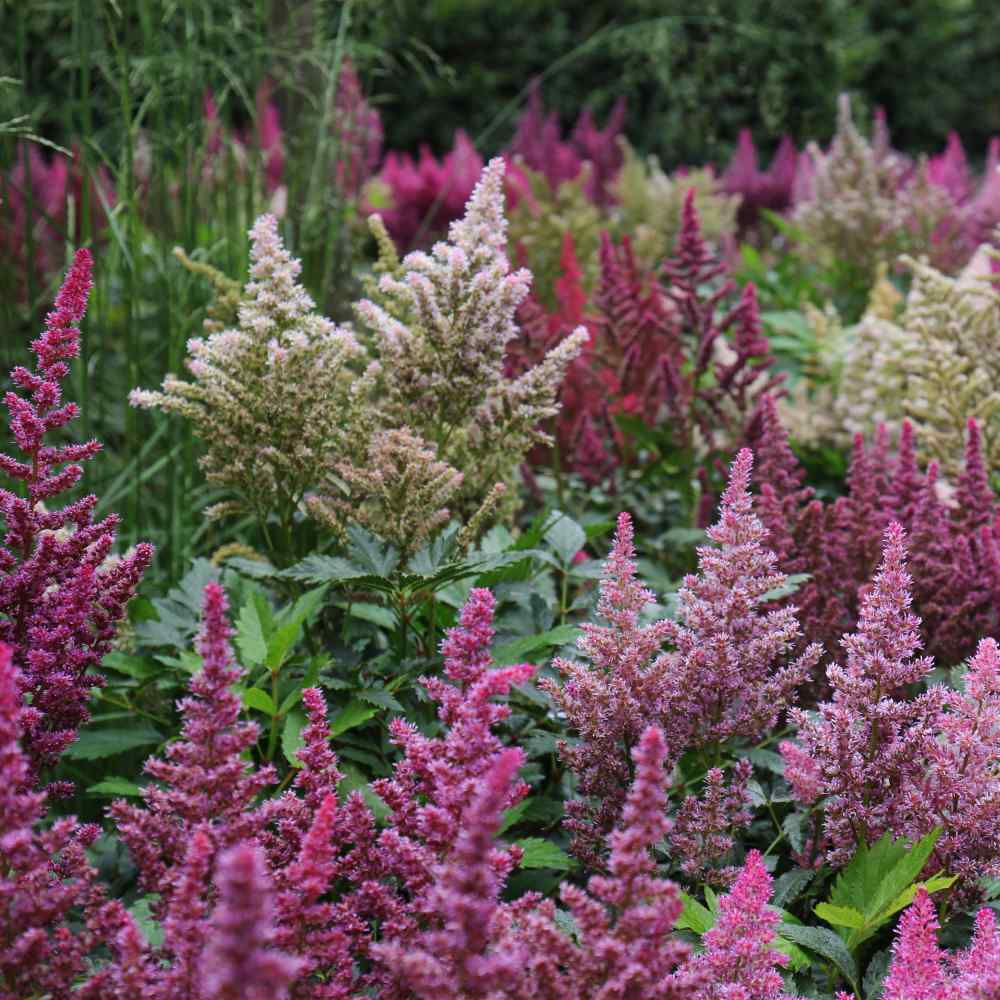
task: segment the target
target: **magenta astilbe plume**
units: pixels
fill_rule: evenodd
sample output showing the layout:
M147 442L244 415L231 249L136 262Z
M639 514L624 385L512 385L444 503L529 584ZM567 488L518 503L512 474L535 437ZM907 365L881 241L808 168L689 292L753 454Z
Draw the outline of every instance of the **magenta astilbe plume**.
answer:
M143 806L116 800L110 811L139 869L142 883L168 900L172 887L167 874L183 860L192 831L202 824L209 830L216 850L250 838L260 825L261 817L251 808L258 794L277 778L272 766L254 768L241 756L257 742L260 728L253 722L240 722L241 701L231 687L243 676L243 670L234 664L229 643L230 629L225 617L227 601L220 585L212 582L205 587L203 621L198 647L203 663L201 671L190 681L190 694L178 704L184 719L181 739L168 745L164 758L150 758L144 770L157 781L143 787Z
M35 372L19 366L10 373L21 394L11 390L5 396L12 436L20 456L0 455L0 472L22 483L26 497L0 487L0 510L6 531L0 551L0 640L12 646L14 663L20 673L23 694L31 703L22 720L22 740L34 774L55 762L89 716L86 708L92 687L104 684L103 677L91 672L110 649L119 623L153 552L145 542L121 559L109 560L119 520L113 513L95 522L96 495L88 495L61 508L51 506L55 497L75 487L84 473L79 463L93 457L101 447L96 441L58 445L47 443L46 436L74 420L79 413L76 403L62 401L61 384L70 371L68 362L79 354L81 320L92 283L90 252L79 250L57 296L54 310L47 315L45 331L30 346L39 363Z
M31 790L31 765L18 745L23 715L17 672L11 647L0 643L0 998L12 1000L45 994L60 998L69 997L74 980L83 972L90 952L117 932L120 907L106 902L84 851L100 831L95 827L80 826L71 818L58 819L46 829L41 829L45 799L44 793Z
M929 658L913 658L919 646L919 619L910 612L910 577L907 571L904 530L895 522L886 529L882 563L862 602L857 632L843 638L844 662L831 664L826 672L833 694L831 701L820 704L815 715L793 709L798 743L784 742L780 748L785 760L785 775L799 801L810 805L821 800L823 808L822 844L832 865L845 864L860 843L871 844L888 830L897 836L926 834L934 823L921 830L913 810L923 808L913 800L932 752L946 696L939 686L912 697L905 696L909 686L924 680L933 667Z
M351 59L345 58L340 74L335 101L336 111L335 132L338 144L336 170L338 188L355 197L364 184L377 170L381 156L384 131L379 112L367 102L359 79Z
M250 844L240 844L219 855L215 881L218 892L218 902L212 917L212 925L201 961L201 988L203 1000L286 1000L288 988L297 975L300 962L268 947L274 932L272 913L271 887L262 853Z
M758 155L750 130L745 128L739 132L736 151L721 178L721 187L729 194L739 195L741 199L736 218L741 232L746 233L759 223L761 209L781 214L792 206L795 182L800 156L793 140L787 135L783 136L768 168L762 171L758 165Z
M467 1000L508 995L512 985L524 974L524 955L513 949L488 953L498 908L503 868L492 861L493 842L517 772L525 757L518 748L502 751L485 777L481 789L464 812L456 845L437 872L436 883L429 896L440 927L423 932L412 946L390 943L376 947L376 953L417 996L429 1000Z
M666 631L675 648L662 668L667 679L666 701L670 710L664 722L670 743L675 749L714 746L735 738L756 741L775 724L822 653L814 644L793 660L791 652L801 633L793 606L769 610L763 605L767 594L784 585L787 578L776 568L777 558L765 545L767 531L754 513L749 488L753 457L749 449L742 449L731 468L729 484L722 498L720 520L706 532L715 545L698 548L699 574L686 576L679 592L679 621L669 623Z
M455 853L440 870L438 896L443 928L426 932L409 949L392 941L378 949L413 994L426 1000L467 1000L478 997L494 1000L584 1000L620 998L646 1000L693 1000L703 977L683 968L691 949L671 934L682 907L675 885L656 877L650 850L667 831L664 761L667 750L660 731L650 726L634 749L635 780L627 798L621 824L610 837L610 875L591 877L586 889L564 883L560 895L576 927L577 939L569 938L556 921L554 903L529 896L512 904L497 903L498 885L487 860L499 821L505 783L509 784L521 758L517 750L502 753L462 826L466 831Z
M390 206L379 210L387 229L400 252L407 252L418 247L428 246L445 233L450 223L461 218L467 203L483 171L483 160L464 131L460 129L455 132L453 147L439 163L426 145L421 145L417 161L406 153L387 152L378 180L388 189Z
M972 941L965 951L953 954L942 951L936 939L940 928L934 904L929 894L922 888L900 919L893 948L893 959L883 986L883 1000L996 1000L1000 995L1000 934L997 930L995 913L984 908L977 914Z
M538 684L551 694L580 740L560 746L561 758L577 776L579 799L567 803L565 826L574 833L573 851L590 867L597 867L604 839L618 820L623 806L630 772L630 752L651 721L666 713L664 659L660 651L671 630L666 619L640 625L640 615L656 598L637 578L633 528L630 516L623 512L618 519L613 548L602 570L597 614L605 624L585 624L578 645L589 664L557 659L552 664L563 676L562 685L544 679ZM670 748L679 755L683 748Z
M972 195L973 182L964 147L956 130L950 130L948 136L945 150L940 154L930 157L927 163L927 176L932 183L944 189L958 205L964 203Z
M692 961L692 968L704 975L709 983L698 994L698 1000L793 1000L784 994L780 968L787 964L787 956L772 947L781 918L777 911L769 907L772 882L759 851L751 850L730 892L720 898L718 922L703 936L705 950Z
M515 136L504 154L511 160L520 159L529 168L543 175L554 191L561 183L577 178L585 162L590 164L590 171L583 191L594 204L605 207L613 200L612 183L622 166L624 154L619 141L625 121L626 107L624 99L619 98L614 105L603 128L598 128L589 107L582 111L568 140L563 139L558 113L544 111L540 83L537 79L531 85L527 103L518 120Z

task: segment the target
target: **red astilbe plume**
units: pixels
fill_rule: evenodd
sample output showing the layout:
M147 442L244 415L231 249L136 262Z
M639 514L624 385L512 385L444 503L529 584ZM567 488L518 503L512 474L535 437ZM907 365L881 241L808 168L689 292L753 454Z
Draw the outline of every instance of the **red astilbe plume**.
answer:
M79 826L73 818L62 818L41 830L46 794L31 790L31 763L18 745L25 709L21 707L20 684L11 646L0 644L0 1000L12 1000L44 994L60 1000L69 999L75 979L82 974L93 951L116 934L124 914L118 903L107 903L84 851L100 832L96 826Z
M821 655L820 647L811 644L797 659L791 653L801 633L794 606L768 610L765 596L786 583L786 577L777 567L777 557L765 545L767 531L755 514L749 488L753 457L749 449L742 449L732 466L728 486L721 500L719 521L706 532L715 545L698 548L699 573L686 576L679 592L679 621L668 623L666 634L676 648L663 665L669 716L664 722L672 747L704 748L737 738L755 742L776 723Z
M87 708L91 687L104 685L103 677L91 672L110 649L125 608L152 556L152 547L144 543L119 560L109 560L119 519L113 514L95 522L96 495L87 495L60 509L48 509L55 498L73 488L83 476L82 463L101 450L98 441L59 445L48 444L45 437L78 417L77 404L62 401L60 382L69 374L69 361L80 353L79 323L84 314L91 285L92 260L88 250L79 250L46 320L45 332L30 345L39 362L36 372L17 366L10 376L23 395L11 390L5 397L13 440L20 456L0 455L0 471L23 484L26 497L0 487L0 508L6 531L0 550L0 640L12 646L14 663L21 677L22 694L31 704L22 720L22 741L36 779L41 768L54 764L89 716Z
M719 915L717 923L703 935L705 950L690 962L691 970L702 975L708 982L697 995L698 1000L730 1000L737 997L758 1000L795 1000L785 994L779 969L787 964L788 957L772 947L781 918L780 913L768 906L773 884L759 851L751 850L730 891L719 899Z
M416 161L407 153L388 152L376 181L388 191L390 207L377 209L396 246L401 253L429 245L443 236L451 222L460 219L483 170L483 160L464 131L459 128L455 135L452 149L439 162L425 144L421 146Z
M1000 934L997 929L995 915L992 910L983 909L977 914L971 943L963 952L947 953L937 944L937 933L940 928L934 904L926 890L921 889L900 919L892 952L892 961L882 989L883 1000L996 1000L1000 995ZM847 994L838 994L838 1000L847 1000Z
M694 998L700 977L677 969L688 957L690 949L671 934L682 907L675 885L656 877L650 850L667 831L664 762L667 750L661 732L650 726L634 749L635 778L618 828L610 838L610 875L592 877L585 889L566 883L559 894L577 928L578 942L567 936L557 923L555 903L530 896L511 904L501 904L489 856L501 816L504 784L509 785L521 757L517 750L507 751L498 760L481 795L467 813L461 845L440 872L438 896L443 928L427 932L407 947L390 941L379 950L412 994L427 1000L455 1000L479 997L495 1000L576 1000L623 997L639 1000Z
M815 714L792 710L798 741L781 744L786 776L798 801L807 804L821 803L823 811L821 840L812 850L823 851L830 864L838 866L846 862L860 843L872 844L887 830L898 836L913 833L914 790L919 785L935 742L947 696L939 686L907 698L908 687L925 679L933 667L930 658L913 658L919 646L919 620L910 610L911 579L906 567L905 534L895 521L885 531L882 563L862 601L857 631L843 638L844 663L833 662L826 670L833 700L820 704Z
M141 883L151 891L160 892L165 903L174 889L168 874L183 861L192 831L202 824L209 830L216 850L250 838L260 825L260 816L251 808L259 793L277 779L273 766L254 768L241 756L258 742L259 727L253 722L240 722L241 701L231 687L243 676L243 670L234 664L229 644L231 631L225 616L227 601L222 587L214 582L205 587L202 626L198 646L204 666L189 684L190 695L178 703L184 719L181 738L165 749L165 759L149 758L144 771L158 783L144 786L142 807L118 799L109 810L139 869Z
M595 205L606 206L613 200L612 184L625 159L619 140L625 120L626 108L624 99L619 98L613 107L603 128L598 128L589 107L582 111L568 140L563 139L557 112L545 112L542 99L540 81L534 80L531 85L527 103L518 120L515 135L504 154L509 161L521 160L528 168L543 175L554 191L561 183L577 178L586 162L590 167L583 191Z
M602 570L597 615L605 624L586 623L577 645L590 663L579 663L557 658L552 665L563 676L562 685L545 678L538 684L551 695L580 740L560 745L560 757L577 776L579 798L566 803L565 827L574 833L573 851L587 866L598 869L604 839L618 820L624 804L630 772L630 753L651 721L666 714L663 645L672 628L666 619L640 626L640 615L656 596L638 580L631 516L626 513L619 514L613 548Z

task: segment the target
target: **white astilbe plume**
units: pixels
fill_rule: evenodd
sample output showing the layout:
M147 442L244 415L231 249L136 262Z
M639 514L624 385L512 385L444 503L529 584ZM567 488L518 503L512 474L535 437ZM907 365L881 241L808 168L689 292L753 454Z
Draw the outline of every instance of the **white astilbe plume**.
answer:
M129 395L132 405L177 413L189 419L206 449L200 461L209 481L225 487L233 494L230 501L210 509L210 514L253 512L263 522L272 512L286 528L306 491L318 482L331 454L342 454L353 401L346 363L362 351L351 332L316 313L314 301L296 281L302 265L282 246L274 216L263 215L251 230L251 275L238 302L236 326L220 329L217 322L206 323L209 336L189 339L186 366L192 377L189 382L168 374L159 392L136 389Z
M405 257L398 272L383 275L374 296L357 304L358 317L370 333L372 353L376 355L365 382L381 428L406 428L435 449L439 459L463 474L463 483L453 513L466 517L476 510L497 482L509 481L531 445L548 439L540 425L558 411L557 396L568 362L578 354L588 334L582 327L561 343L535 368L512 380L503 373L507 345L519 333L514 314L528 293L532 275L525 269L512 270L505 252L507 243L503 185L504 161L498 157L489 163L469 200L464 217L451 225L448 240L436 243L430 252L413 252Z

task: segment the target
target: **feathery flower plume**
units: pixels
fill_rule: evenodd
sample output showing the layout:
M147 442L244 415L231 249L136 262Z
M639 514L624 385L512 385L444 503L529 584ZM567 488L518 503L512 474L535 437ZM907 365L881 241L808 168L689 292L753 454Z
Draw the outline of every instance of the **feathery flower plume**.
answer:
M243 675L242 669L233 663L229 642L231 631L225 616L227 601L220 585L212 582L205 587L202 626L198 648L202 658L202 668L189 685L190 694L178 704L184 719L181 739L166 746L165 758L149 758L144 771L157 782L143 786L143 806L117 800L109 810L139 869L141 883L168 903L173 887L169 875L183 861L193 829L204 826L216 851L251 837L260 824L252 805L260 792L277 779L272 766L254 768L241 756L257 742L260 728L253 722L238 722L242 704L232 687Z
M632 521L626 512L619 515L612 550L602 569L597 614L606 624L585 624L578 646L590 663L579 663L557 658L552 665L563 677L562 685L544 678L538 684L551 695L580 740L560 745L560 756L577 777L579 798L566 803L565 827L574 833L573 851L588 867L599 867L602 842L618 820L624 804L630 771L630 752L651 721L667 714L665 660L660 650L670 633L670 623L663 619L644 626L639 623L642 612L656 597L638 581ZM682 748L671 747L672 756L679 754Z
M25 699L31 703L21 721L23 745L31 764L34 781L42 768L54 764L89 716L87 708L91 687L104 685L104 678L92 672L111 647L120 620L152 556L152 547L144 542L119 560L109 560L119 520L113 513L95 522L96 495L87 495L60 509L48 507L56 497L74 487L84 475L81 464L101 450L98 441L58 445L46 444L46 436L74 420L80 411L75 403L62 401L61 381L69 374L69 361L80 353L80 328L92 282L92 260L88 249L78 250L46 321L45 330L30 346L38 361L37 371L15 366L10 376L18 390L6 393L11 433L20 456L0 455L0 472L24 484L25 497L0 487L0 512L6 528L0 551L0 641L10 645Z
M801 803L823 802L823 843L828 861L835 866L845 863L860 843L873 844L883 833L912 834L910 795L921 783L945 702L943 689L937 687L910 698L904 697L907 687L924 679L933 667L929 658L913 658L919 646L919 619L910 612L910 577L906 569L905 535L895 521L885 531L882 562L868 592L863 596L857 631L841 640L846 661L829 665L827 675L833 694L832 701L821 703L815 716L793 709L798 743L782 743L786 778Z
M271 891L264 858L259 850L248 844L240 844L219 855L216 878L218 901L212 919L212 930L206 941L201 961L201 988L204 1000L284 1000L289 995L287 988L296 977L299 966L297 960L268 948L273 934Z
M358 317L369 331L377 361L371 364L364 379L376 428L405 428L437 450L437 459L463 474L462 485L448 509L463 520L473 515L497 484L511 482L521 461L534 444L551 440L540 426L558 412L557 393L568 365L588 337L582 328L555 346L536 365L513 378L505 377L506 345L517 336L516 311L528 292L530 276L526 270L511 271L506 254L506 221L504 215L503 160L497 157L486 167L469 200L464 216L450 226L448 241L436 243L429 253L413 252L404 259L398 273L383 273L374 296L357 304Z
M940 928L933 901L925 890L919 890L915 899L900 918L893 950L893 959L883 986L883 1000L990 1000L1000 994L1000 934L997 930L995 915L990 909L981 909L977 915L972 941L965 951L955 954L945 953L937 944L937 933Z
M316 313L313 301L296 280L302 265L282 246L275 217L264 214L251 229L251 270L239 304L237 325L189 340L186 365L193 379L187 382L168 374L160 392L134 389L129 398L134 406L159 409L188 418L207 449L199 461L209 481L225 487L233 499L206 512L213 515L250 511L263 523L273 513L286 531L307 490L319 484L331 457L346 454L354 401L345 365L361 351L352 333Z
M793 661L790 654L801 633L794 607L766 609L766 594L784 585L786 577L776 568L777 558L765 545L766 529L754 513L749 488L753 457L749 449L742 449L732 465L728 487L722 497L720 520L706 532L716 546L703 546L698 549L699 573L685 578L679 593L679 621L669 623L665 633L675 646L662 668L666 677L665 703L670 715L663 725L674 748L702 748L736 738L754 741L774 726L821 655L820 647L812 645Z
M83 973L92 951L119 930L116 921L120 909L112 903L110 911L84 851L100 831L95 827L78 826L74 819L59 819L46 829L40 829L46 794L31 789L31 763L18 745L26 709L22 708L18 672L10 645L0 644L0 995L11 999L42 994L68 997L76 978Z
M764 865L759 851L751 850L730 891L719 899L719 917L717 923L703 935L705 950L693 959L691 966L706 977L708 984L698 995L698 1000L727 1000L737 997L759 1000L794 1000L783 993L783 979L778 970L787 963L787 956L771 947L781 920L779 913L768 905L771 896L772 880Z
M740 197L737 219L741 231L745 234L753 229L760 221L761 209L782 214L792 206L794 189L800 154L790 136L783 136L767 170L761 170L758 165L758 156L751 131L745 128L740 130L734 155L721 178L721 186L726 192Z

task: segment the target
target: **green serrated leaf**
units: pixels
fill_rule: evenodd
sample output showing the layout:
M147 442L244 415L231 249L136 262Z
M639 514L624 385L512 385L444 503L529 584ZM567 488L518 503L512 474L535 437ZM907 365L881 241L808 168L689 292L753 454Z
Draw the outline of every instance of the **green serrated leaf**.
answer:
M110 776L85 789L88 795L104 797L136 797L141 796L141 787L125 778L114 776Z
M362 701L354 699L338 712L331 722L330 735L336 737L370 720L376 713L376 708Z
M815 906L814 910L819 917L831 925L857 929L865 926L864 914L852 907L837 906L826 902L821 902Z
M148 679L157 673L156 667L143 657L127 654L116 650L107 654L103 659L101 665L107 669L111 669L140 681Z
M264 713L269 716L273 716L277 714L277 708L270 694L259 688L255 687L251 687L244 690L241 695L241 699L246 707L255 709Z
M304 744L301 734L307 723L306 715L299 711L292 711L286 716L281 739L283 751L287 761L294 767L302 767L302 763L297 756L298 752Z
M675 929L688 929L701 936L715 925L717 916L694 898L681 890L680 895L683 906L683 910L675 925Z
M804 869L800 868L784 873L775 881L772 897L772 904L777 907L783 907L793 902L813 880L817 873L814 869Z
M523 838L513 842L524 851L520 867L526 869L547 868L566 871L574 866L573 860L555 844L540 838Z
M355 523L347 528L348 542L348 549L353 561L365 571L377 576L389 577L397 567L399 559L399 553L393 546L381 540Z
M312 554L281 573L284 578L315 584L340 583L352 582L359 579L364 579L369 573L345 558L316 554Z
M302 638L306 622L321 606L325 597L327 588L322 586L306 592L291 607L282 613L279 626L273 634L268 638L265 663L269 669L276 670L282 666L292 650Z
M540 650L547 650L560 647L575 640L581 633L580 627L569 625L562 625L540 634L517 639L499 646L493 652L494 663L498 666L507 666L522 662L532 654Z
M531 797L526 797L507 810L502 814L501 823L497 832L500 836L507 830L518 823L524 815L532 801Z
M372 688L357 692L357 698L363 700L382 708L401 712L405 711L404 706L388 691L384 689Z
M94 760L109 757L141 747L161 742L162 736L158 731L149 726L130 729L86 729L81 732L75 742L68 747L64 754L68 759L83 760Z
M910 848L882 878L865 914L870 916L881 915L902 892L915 881L927 862L941 833L941 828L936 828Z
M163 944L164 934L162 927L152 915L152 905L160 898L158 894L149 894L137 900L128 910L144 935L149 944L154 948L158 948Z
M553 513L554 519L545 532L544 539L547 544L555 553L563 567L571 565L574 558L586 545L587 539L584 529L574 520L567 515L558 511Z
M820 955L832 962L855 991L857 990L858 972L857 964L841 937L833 931L827 928L795 925L790 923L782 923L779 929L781 937Z
M242 659L244 663L253 667L258 667L262 665L267 653L267 644L256 604L252 598L244 604L240 610L237 620L237 628L235 638Z

